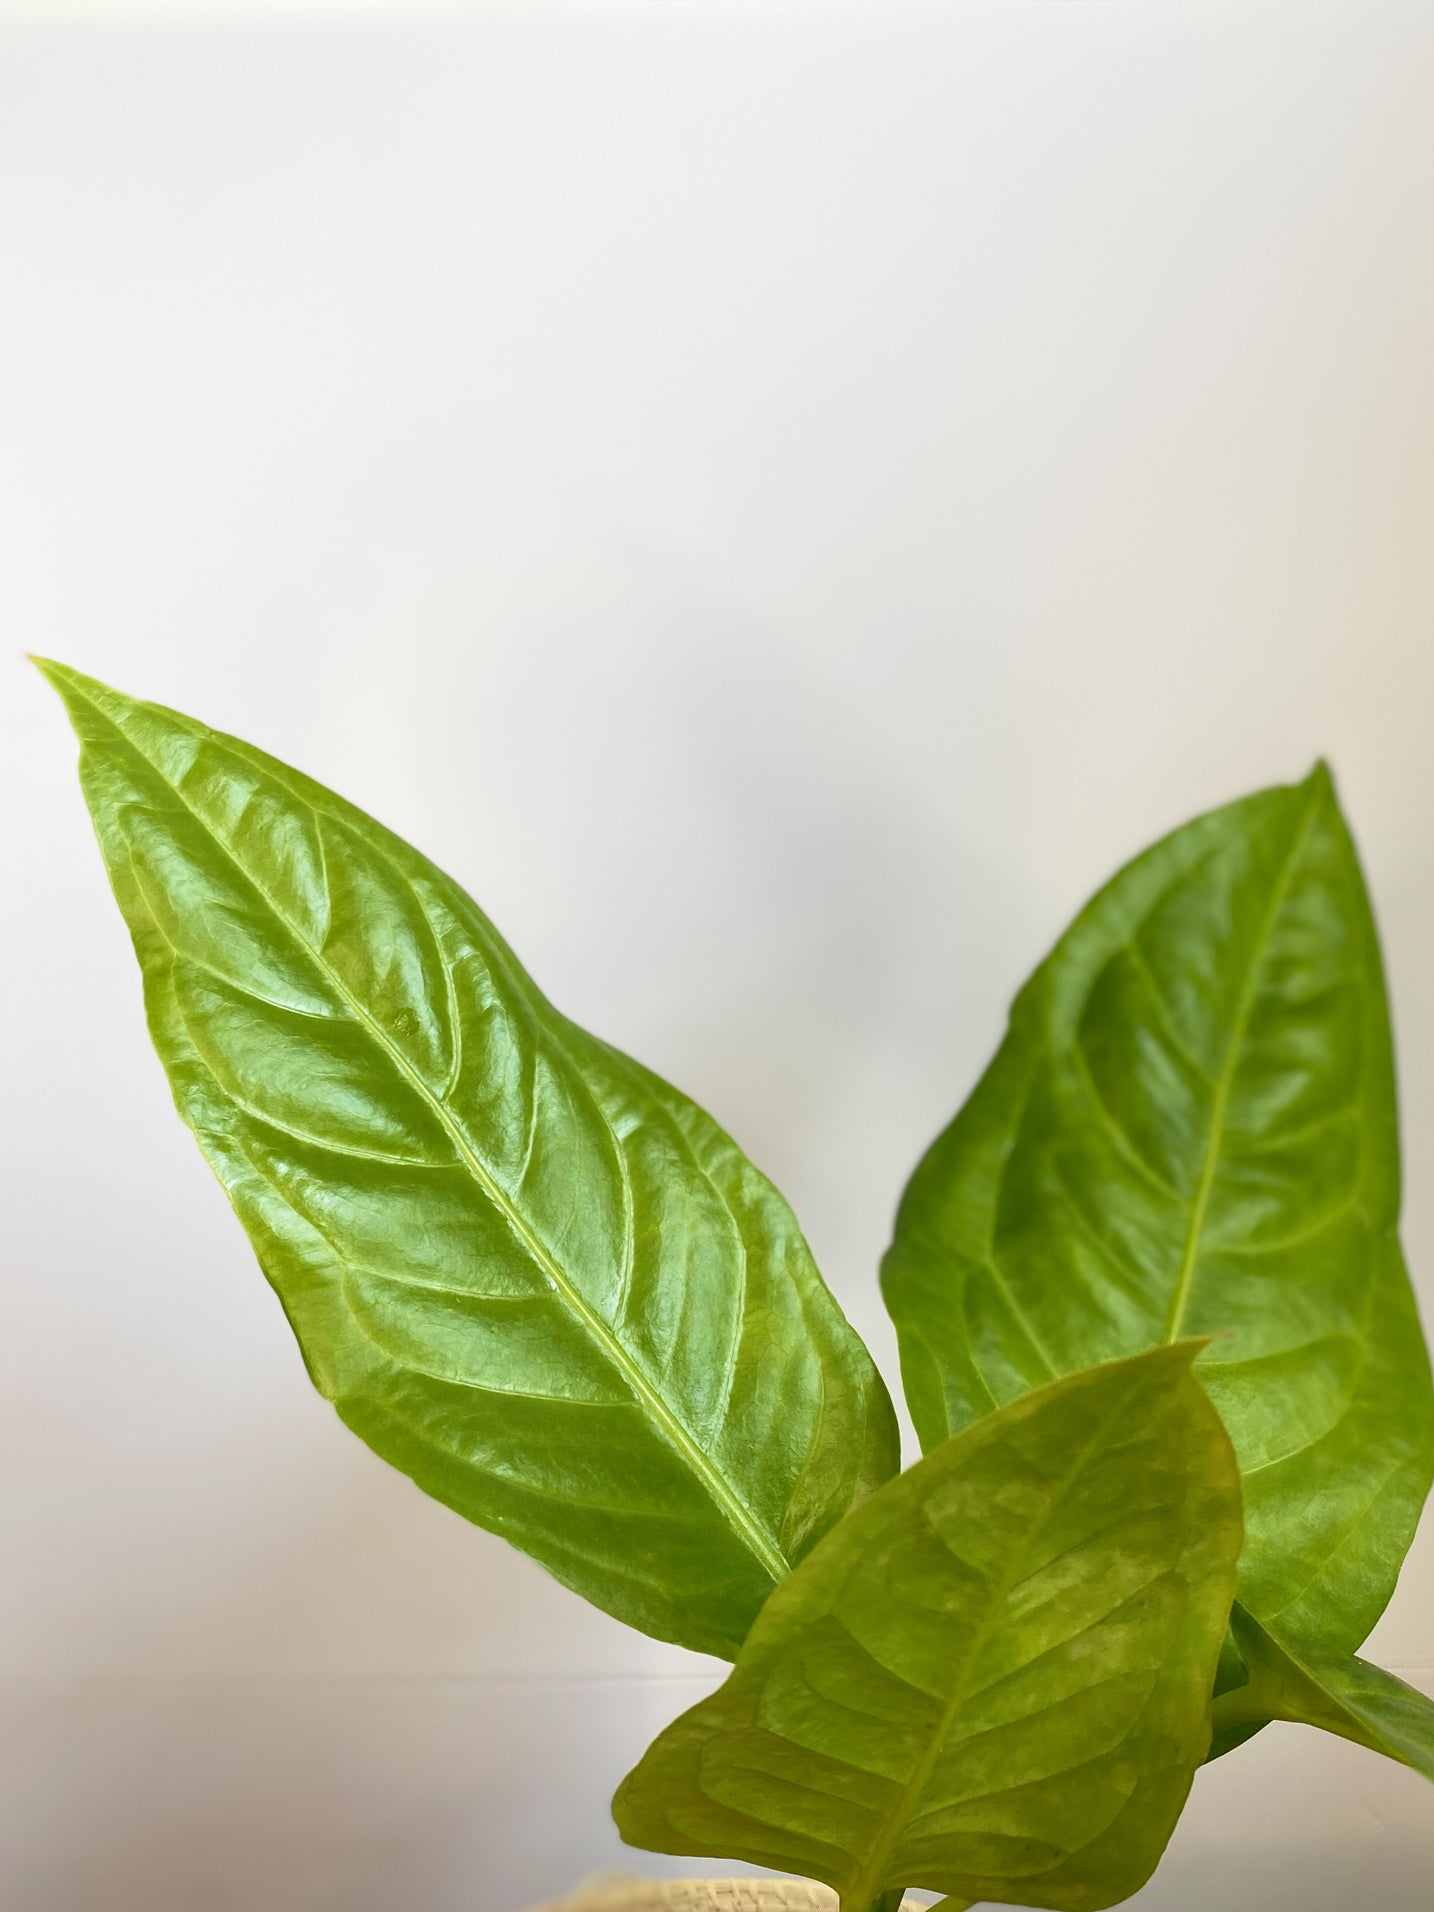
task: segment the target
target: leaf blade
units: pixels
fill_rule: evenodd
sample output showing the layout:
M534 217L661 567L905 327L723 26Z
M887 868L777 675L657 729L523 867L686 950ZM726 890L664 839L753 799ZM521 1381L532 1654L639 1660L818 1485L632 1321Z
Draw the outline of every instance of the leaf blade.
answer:
M1315 1726L1394 1759L1434 1782L1434 1700L1379 1668L1356 1657L1302 1658L1237 1604L1232 1617L1232 1631L1247 1669L1248 1684L1217 1699L1212 1713L1215 1734L1233 1732L1250 1722L1277 1719Z
M1324 767L1302 785L1268 790L1188 823L1127 865L1085 908L1015 1001L1008 1035L972 1097L924 1158L905 1194L882 1276L913 1416L925 1445L1045 1378L1190 1332L1216 1337L1199 1366L1242 1458L1248 1526L1241 1599L1298 1639L1357 1647L1387 1602L1434 1472L1434 1390L1397 1238L1399 1174L1391 1040L1378 943L1359 864Z
M724 1687L673 1722L619 1788L613 1810L624 1839L649 1849L743 1859L821 1879L839 1891L845 1912L863 1912L884 1891L907 1887L1037 1906L1101 1907L1133 1892L1154 1867L1208 1744L1207 1699L1229 1610L1241 1533L1237 1471L1228 1440L1192 1369L1189 1343L1053 1383L971 1426L857 1507L769 1599Z
M234 1203L294 1327L312 1377L354 1431L439 1498L533 1554L569 1586L658 1636L730 1656L773 1582L896 1462L894 1421L879 1376L823 1285L786 1204L695 1104L551 1009L467 894L371 818L260 751L55 665L43 665L81 737L84 790L144 975L149 1024L181 1110Z

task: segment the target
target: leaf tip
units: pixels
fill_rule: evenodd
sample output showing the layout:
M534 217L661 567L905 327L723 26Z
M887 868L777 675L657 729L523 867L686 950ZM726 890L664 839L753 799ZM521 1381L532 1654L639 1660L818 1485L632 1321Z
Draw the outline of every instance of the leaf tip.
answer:
M103 683L67 664L29 652L29 660L57 693L74 721L83 707L90 705L100 706L103 700L115 701L118 696Z
M1172 1342L1159 1343L1132 1356L1126 1356L1108 1365L1112 1367L1128 1367L1133 1370L1142 1368L1148 1371L1171 1370L1181 1372L1191 1369L1210 1344L1213 1337L1209 1335L1183 1336Z
M1333 797L1335 793L1335 782L1332 767L1328 759L1321 754L1315 761L1304 781L1304 787L1312 796L1325 795Z
M70 667L55 660L32 653L27 653L28 660L37 670L59 697L73 723L75 719L75 688L86 681Z
M78 685L82 685L90 681L71 667L56 660L33 653L27 653L28 660L57 692L62 698L66 698L69 690Z

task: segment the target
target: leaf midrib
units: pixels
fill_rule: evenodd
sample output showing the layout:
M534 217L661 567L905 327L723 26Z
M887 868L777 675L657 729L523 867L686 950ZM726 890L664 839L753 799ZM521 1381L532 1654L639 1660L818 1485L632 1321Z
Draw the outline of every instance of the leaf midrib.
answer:
M1102 1442L1130 1398L1131 1388L1127 1388L1102 1420L1059 1481L1043 1509L1024 1536L988 1604L986 1614L973 1637L952 1690L921 1757L888 1818L886 1829L847 1895L842 1894L842 1911L858 1912L866 1912L869 1903L881 1888L883 1875L897 1847L962 1707L970 1696L969 1682L981 1651L994 1628L1007 1598L1021 1577L1032 1546Z
M1302 813L1292 836L1253 946L1226 1054L1216 1083L1201 1172L1189 1218L1181 1261L1162 1339L1167 1346L1180 1339L1193 1288L1204 1226L1223 1149L1228 1107L1258 993L1259 979L1273 932L1320 801L1321 785L1312 779Z
M308 941L259 879L249 872L180 789L116 719L65 672L67 683L165 785L220 853L253 889L440 1124L455 1148L462 1163L558 1295L565 1301L595 1344L611 1362L660 1433L707 1492L741 1542L775 1584L791 1570L791 1563L728 1481L712 1464L684 1423L656 1391L616 1335L588 1303L487 1170L464 1129L321 954ZM312 805L290 791L289 796L320 820ZM205 731L203 739L224 746L220 738Z

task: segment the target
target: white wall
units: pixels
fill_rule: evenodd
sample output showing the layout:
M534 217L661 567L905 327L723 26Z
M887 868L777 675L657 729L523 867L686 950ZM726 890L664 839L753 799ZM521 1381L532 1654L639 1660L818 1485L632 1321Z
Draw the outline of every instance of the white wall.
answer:
M3 947L5 1283L1 1370L0 1903L24 1912L509 1912L621 1857L605 1808L616 1777L713 1669L620 1629L374 1461L310 1392L281 1318L148 1053L135 974L82 812L60 709L17 652L50 653L266 744L377 812L469 883L558 1001L704 1099L791 1195L835 1288L896 1378L873 1275L901 1179L993 1047L1011 991L1081 899L1123 856L1188 813L1331 754L1362 841L1385 931L1403 1065L1410 1255L1434 1319L1434 351L1434 15L1426 1L529 5L462 17L0 25L0 695L9 924ZM1342 1743L1278 1728L1204 1776L1145 1909L1423 1912L1434 1888L1434 1789ZM1434 1516L1372 1650L1434 1689Z

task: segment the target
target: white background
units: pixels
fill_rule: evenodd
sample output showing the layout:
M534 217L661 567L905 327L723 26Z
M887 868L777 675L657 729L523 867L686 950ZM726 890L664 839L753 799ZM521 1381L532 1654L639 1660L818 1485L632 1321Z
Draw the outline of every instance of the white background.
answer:
M1402 1064L1410 1257L1434 1317L1434 12L1427 0L1284 4L529 5L364 19L22 20L0 22L0 814L5 832L4 1018L0 1904L20 1912L511 1912L621 1858L606 1799L648 1737L715 1669L621 1629L373 1460L309 1390L285 1326L148 1053L134 969L78 797L62 713L19 652L47 652L265 744L377 812L472 887L558 1002L707 1102L791 1196L835 1289L896 1379L873 1277L901 1180L992 1050L1010 993L1088 891L1148 838L1197 810L1331 755L1364 850L1386 939ZM1144 1909L1423 1912L1434 1896L1434 1788L1345 1744L1280 1727L1204 1775ZM1434 1518L1371 1651L1434 1691Z

